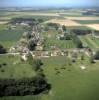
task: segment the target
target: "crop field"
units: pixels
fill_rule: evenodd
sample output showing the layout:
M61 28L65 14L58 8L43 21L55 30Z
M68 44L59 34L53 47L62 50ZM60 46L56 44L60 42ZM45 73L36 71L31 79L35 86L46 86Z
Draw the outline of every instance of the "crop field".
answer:
M99 24L86 24L88 25L84 25L95 30L99 30Z
M92 29L86 26L82 25L83 26L70 26L66 28L71 29L76 29L87 30Z
M99 98L99 94L98 96L99 90L99 81L98 76L97 78L99 72L99 68L98 66L99 62L98 62L94 64L90 64L89 62L89 58L85 56L85 60L83 61L84 63L79 59L74 63L70 65L69 64L69 59L68 59L65 57L54 57L43 59L44 64L43 69L44 67L44 73L46 74L47 78L52 85L52 88L48 95L44 94L39 96L35 96L15 97L4 97L0 99L1 100L18 100L16 99L21 100L67 100L98 100ZM82 65L86 67L86 70L83 70L79 67L82 66ZM57 74L57 71L59 71L59 74ZM80 56L79 54L79 56L78 59ZM63 68L64 66L64 70Z
M72 40L62 40L64 41L60 40L47 39L45 46L45 50L50 50L52 46L54 46L61 49L68 49L75 48L75 45Z
M99 24L99 20L86 20L88 21L84 20L74 20L77 22L81 24Z
M15 78L15 79L27 77L31 77L35 75L35 73L32 68L33 67L26 62L22 62L21 59L21 57L17 55L15 56L11 55L13 56L9 55L5 55L3 56L4 55L0 56L0 78L5 78L3 79L8 78Z
M15 29L11 30L7 29L7 26L2 24L1 26L0 24L0 44L1 44L8 49L10 47L22 37L22 35L26 29L20 26L17 26Z
M99 48L99 40L98 39L91 36L82 36L78 37L80 38L84 46L91 47L89 48L95 49Z
M19 40L23 33L23 31L21 30L13 30L7 31L9 30L2 30L4 31L0 31L0 41L15 41Z
M86 17L82 16L83 17L65 17L66 19L75 20L87 20L85 21L92 20L99 20L99 17L91 16L90 17Z
M57 48L64 49L68 49L75 48L76 45L74 44L72 40L60 40L56 38L56 37L58 33L57 31L50 31L43 33L43 35L46 39L44 46L45 44L45 50L50 50L52 46L55 46Z
M44 23L49 23L49 22L53 23L57 23L61 25L70 26L81 26L81 24L80 24L75 21L74 21L67 19L63 20L57 19L54 19L50 20Z

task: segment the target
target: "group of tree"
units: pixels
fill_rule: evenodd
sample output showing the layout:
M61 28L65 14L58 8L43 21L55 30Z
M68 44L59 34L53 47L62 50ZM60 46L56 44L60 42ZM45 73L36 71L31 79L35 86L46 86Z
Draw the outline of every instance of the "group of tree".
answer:
M77 35L84 35L89 34L93 31L89 30L79 29L72 29L71 31Z
M99 60L99 52L98 50L94 56L94 59Z
M59 26L59 24L55 23L47 23L46 26L47 24L45 31L46 29L55 28L53 29L58 30Z
M41 19L29 18L13 18L10 22L10 24L14 24L18 23L18 24L22 23L26 23L30 25L35 25L43 22L43 19L39 18Z
M14 79L0 79L0 97L5 96L19 96L32 95L36 95L44 92L45 94L45 92L48 93L48 92L51 88L51 85L48 83L46 78L43 72L43 69L41 67L43 64L41 60L39 59L33 59L32 55L30 55L32 54L28 55L28 61L29 63L32 67L35 72L35 76L31 78Z
M62 28L63 32L67 32L65 31L67 30L65 25L63 25Z
M74 44L75 42L76 48L83 48L83 45L81 41L75 33L72 37Z
M37 41L34 39L30 39L28 43L28 49L31 51L35 50L35 48L37 45Z
M51 84L48 84L45 77L38 74L39 75L34 76L36 77L31 78L17 79L19 80L13 79L0 79L0 97L5 96L17 96L32 95L36 95L45 91L47 91L51 88L50 85Z
M3 54L7 52L7 51L0 43L0 54Z

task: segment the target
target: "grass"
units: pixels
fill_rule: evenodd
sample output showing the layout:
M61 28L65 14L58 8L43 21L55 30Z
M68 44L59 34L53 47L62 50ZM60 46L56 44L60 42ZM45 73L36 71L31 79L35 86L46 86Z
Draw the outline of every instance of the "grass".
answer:
M0 41L0 44L4 46L4 49L5 47L8 51L9 49L9 48L15 44L17 44L13 41Z
M71 29L77 29L86 30L90 30L91 28L84 26L70 26L66 28Z
M28 29L21 26L17 26L16 29L10 30L6 29L6 26L4 25L0 25L0 44L1 44L6 48L8 49L14 44L21 38L23 33L28 30Z
M99 80L98 76L99 72L99 68L98 66L99 62L98 62L94 64L90 64L89 62L89 58L86 56L85 55L85 60L83 62L79 59L74 63L72 65L68 65L69 59L68 59L65 57L54 57L43 59L42 59L44 63L43 68L47 78L49 82L52 86L52 88L49 94L41 95L40 96L40 97L29 96L21 97L5 97L1 99L0 100L18 100L50 100L98 100L99 98L99 94L98 96L99 90ZM86 66L87 69L85 70L81 70L80 66L82 65ZM57 70L59 71L61 73L57 74L56 74ZM60 69L64 66L67 69ZM56 71L56 67L57 69Z
M81 24L99 24L99 20L73 20Z
M0 70L0 78L4 78L2 79L7 78L13 78L17 79L27 77L32 77L36 74L35 73L33 70L31 65L30 65L26 62L22 62L20 56L16 55L17 56L13 56L9 55L10 56L6 55L4 56L0 56L0 65L2 65L1 67ZM5 63L7 65L3 65Z
M99 91L95 89L97 89L98 88L99 90L99 88L98 83L99 85L98 73L99 71L98 64L92 65L89 63L87 56L86 59L84 61L83 66L84 64L87 68L87 70L86 71L82 71L80 68L81 64L82 65L80 60L73 64L74 65L68 66L68 62L65 57L55 57L51 58L45 59L45 65L44 69L49 81L52 85L53 89L52 87L52 92L50 100L98 100L99 97L98 94ZM58 75L56 75L56 71L55 68L57 68L60 72L60 74ZM61 67L64 66L65 66L66 70L62 70Z
M1 24L0 27L0 31L5 29L6 27L6 25L5 24Z
M68 49L75 48L75 45L72 40L61 40L57 39L58 33L59 32L55 31L51 30L53 31L44 32L43 35L45 38L46 36L45 46L45 50L50 50L52 45L53 46L54 46L61 49Z
M89 37L91 36L81 36L79 37L82 42L84 46L87 46L93 49L95 49L99 46Z
M20 30L2 30L4 31L0 31L0 41L15 41L19 40L22 35L24 31Z

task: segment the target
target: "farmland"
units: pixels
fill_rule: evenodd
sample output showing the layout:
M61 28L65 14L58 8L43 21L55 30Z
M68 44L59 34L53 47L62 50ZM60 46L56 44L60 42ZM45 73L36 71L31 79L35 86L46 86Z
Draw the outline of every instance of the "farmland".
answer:
M35 86L33 89L39 89L38 84L42 85L45 81L50 84L50 88L49 91L41 91L37 93L39 94L33 94L34 90L32 90L32 94L27 95L28 88L32 89L32 87L27 86L26 88L22 87L18 89L22 89L21 93L16 95L4 96L0 97L0 100L98 100L99 98L99 81L98 77L99 71L99 60L95 60L94 55L95 57L94 52L99 51L99 47L98 28L94 27L98 27L99 19L98 17L94 16L85 16L81 14L85 11L75 10L65 10L67 11L62 10L56 11L58 10L50 10L46 11L38 11L32 12L34 11L24 12L19 11L15 12L10 12L0 13L0 20L7 20L8 22L13 21L13 23L6 23L8 24L1 23L0 26L0 38L1 52L3 47L8 51L4 54L0 54L0 83L2 79L12 79L19 80L24 79L23 86L26 86L25 82L29 82L26 79L32 78L38 75L38 80L31 85ZM46 78L46 80L44 81L40 81L40 77ZM8 92L6 92L7 90L2 92L6 93L4 92L9 93L11 93L9 89ZM36 49L36 47L40 47L44 49ZM9 81L10 87L10 89L13 90ZM97 31L97 35L95 35L96 30ZM21 23L20 19L23 20ZM33 23L29 22L32 20ZM35 69L35 65L36 67L38 69ZM21 85L19 83L19 85L17 87ZM54 51L55 55L53 53ZM38 21L40 20L41 22Z
M62 40L62 41L56 38L58 34L58 32L56 31L47 31L49 32L45 32L43 33L45 38L47 39L44 41L47 41L43 44L45 44L45 50L50 50L52 46L54 46L58 48L64 49L68 49L75 48L75 45L72 40Z
M0 59L0 65L2 65L0 69L0 78L5 78L3 79L11 78L15 78L15 79L27 77L33 77L35 74L35 72L33 72L32 67L27 63L25 63L21 62L21 60L20 56L16 55L16 56L7 55L5 56L1 56ZM4 64L6 65L3 65Z
M84 61L83 65L87 67L88 68L84 71L80 69L81 64L82 65L80 60L79 60L74 64L70 66L70 65L67 64L69 63L65 61L69 60L65 58L67 57L53 57L51 58L43 59L43 61L45 64L43 67L49 81L52 84L53 88L49 94L47 95L33 96L17 97L9 97L6 99L11 100L15 99L22 100L33 100L31 99L38 100L60 100L60 99L64 100L66 99L77 100L81 99L80 100L86 99L84 100L91 100L95 99L97 100L99 98L98 93L99 92L97 88L98 88L99 81L97 76L99 72L98 63L96 64L91 65L89 62L87 56L86 59ZM58 69L61 72L57 75L56 73ZM67 69L61 69L62 67L63 66ZM7 98L5 97L3 98L0 99L3 100ZM57 67L57 70L55 70L56 69Z

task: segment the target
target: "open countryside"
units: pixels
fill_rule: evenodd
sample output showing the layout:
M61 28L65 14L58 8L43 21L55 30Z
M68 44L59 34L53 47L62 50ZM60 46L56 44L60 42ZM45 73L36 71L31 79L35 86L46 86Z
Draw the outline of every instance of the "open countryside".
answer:
M99 77L98 79L99 71L99 20L98 10L93 8L89 9L71 9L73 8L67 9L46 9L48 10L43 9L29 10L26 8L22 9L14 8L9 8L8 10L2 9L0 11L0 100L99 100Z

